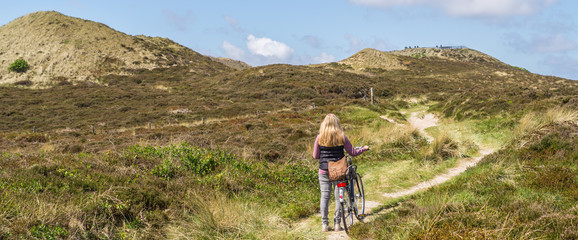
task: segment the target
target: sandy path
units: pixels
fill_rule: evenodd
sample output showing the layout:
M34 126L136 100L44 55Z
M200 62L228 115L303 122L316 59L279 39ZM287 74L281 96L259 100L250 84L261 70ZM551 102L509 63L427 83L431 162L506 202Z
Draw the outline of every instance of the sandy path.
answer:
M430 127L437 126L437 124L439 120L435 115L430 113L426 114L422 117L418 117L419 113L420 114L424 112L413 112L408 120L409 124L419 130L426 138L429 143L430 143L435 139L425 132L425 128L426 129Z
M346 239L350 239L348 236L345 231L335 232L334 233L333 231L328 234L327 239L332 240ZM372 209L380 206L380 203L378 202L366 200L365 203L365 213L371 213ZM367 222L372 220L371 218L367 218L362 222ZM354 218L354 224L355 224L360 221ZM333 226L330 227L333 228Z
M480 150L480 152L482 155L478 157L472 158L461 159L456 167L448 169L447 173L439 175L432 179L418 184L408 189L396 192L382 194L386 197L396 198L405 196L413 194L421 190L423 190L445 182L467 170L467 169L476 165L481 159L487 155L492 153L494 151L490 149Z

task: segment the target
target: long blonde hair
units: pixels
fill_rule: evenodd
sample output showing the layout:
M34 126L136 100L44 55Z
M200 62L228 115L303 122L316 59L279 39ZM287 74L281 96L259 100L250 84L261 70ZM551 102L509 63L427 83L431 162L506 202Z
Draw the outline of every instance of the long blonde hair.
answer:
M325 118L321 124L319 132L319 137L318 141L319 145L327 147L331 147L340 146L344 145L345 141L344 133L339 123L339 119L336 115L332 114L328 114Z

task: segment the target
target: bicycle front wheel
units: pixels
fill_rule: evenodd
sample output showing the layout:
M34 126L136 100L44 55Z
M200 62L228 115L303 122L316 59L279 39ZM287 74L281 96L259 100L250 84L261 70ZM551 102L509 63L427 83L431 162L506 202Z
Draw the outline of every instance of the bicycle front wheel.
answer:
M365 206L364 188L363 185L361 177L358 173L355 173L354 184L353 189L354 187L354 204L353 209L355 213L355 215L358 220L362 220L364 216Z

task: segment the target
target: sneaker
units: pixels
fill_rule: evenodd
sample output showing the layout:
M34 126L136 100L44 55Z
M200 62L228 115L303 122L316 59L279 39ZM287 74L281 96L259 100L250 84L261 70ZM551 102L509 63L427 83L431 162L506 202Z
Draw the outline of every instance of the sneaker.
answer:
M340 225L339 223L335 223L334 226L334 231L338 232L336 231L342 231L343 230Z
M329 227L328 224L323 224L322 227L322 232L328 232L329 231Z

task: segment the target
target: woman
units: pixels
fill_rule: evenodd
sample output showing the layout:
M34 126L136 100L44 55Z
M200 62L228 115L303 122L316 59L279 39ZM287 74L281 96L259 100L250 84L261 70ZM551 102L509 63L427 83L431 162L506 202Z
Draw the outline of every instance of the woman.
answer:
M328 231L328 205L332 186L336 183L331 184L329 179L328 164L329 161L335 161L339 160L345 156L344 149L351 156L356 156L370 149L367 145L359 149L354 149L351 143L345 135L340 125L338 117L333 114L328 114L325 118L320 127L319 134L315 141L313 156L315 159L319 159L319 169L318 173L321 192L320 206L322 218L322 231L324 232ZM334 191L336 207L334 222L334 231L341 231L340 222L340 217L339 213L340 209L339 198L337 191Z

